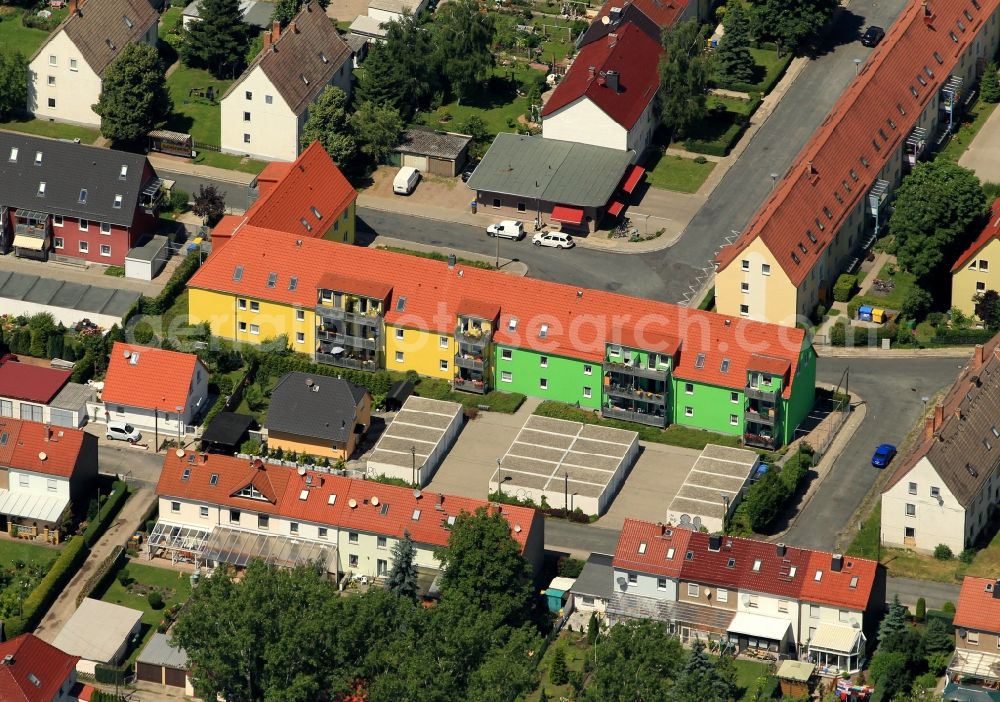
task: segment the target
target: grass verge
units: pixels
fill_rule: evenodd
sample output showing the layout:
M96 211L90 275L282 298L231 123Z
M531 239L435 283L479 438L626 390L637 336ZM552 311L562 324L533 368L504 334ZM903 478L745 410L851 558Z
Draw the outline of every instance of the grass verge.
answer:
M969 109L957 133L955 133L946 145L936 154L935 158L948 160L957 162L967 149L997 106L978 99Z
M647 169L647 177L649 184L653 187L686 193L696 193L713 170L716 164L710 161L699 163L694 160L666 154L656 154L652 158Z
M26 27L22 24L21 19L24 11L19 8L5 6L0 8L0 49L5 53L11 53L20 52L25 58L30 58L46 39L48 32L39 29Z
M82 144L93 144L100 136L100 132L95 129L28 117L0 123L0 129L51 138L73 140L78 138ZM0 44L2 44L2 37L0 37ZM1 28L4 23L0 23Z

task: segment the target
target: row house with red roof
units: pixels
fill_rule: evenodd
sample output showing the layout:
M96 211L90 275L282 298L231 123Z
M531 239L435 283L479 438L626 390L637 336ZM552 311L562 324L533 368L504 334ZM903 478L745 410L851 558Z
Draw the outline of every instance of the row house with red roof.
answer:
M743 538L704 533L676 527L626 519L612 563L613 588L606 610L611 621L633 618L648 618L666 622L685 644L697 639L716 641L740 652L755 651L812 661L826 674L860 670L867 655L885 602L885 570L874 561Z
M718 254L715 286L718 311L726 314L791 326L811 316L818 305L830 305L833 282L846 270L854 270L886 224L892 195L905 173L936 146L943 144L959 123L962 110L973 97L980 74L1000 43L1000 0L912 0L879 45L740 236Z
M98 475L97 437L81 430L52 426L48 424L0 417L0 530L15 534L38 536L47 530L56 531L71 512L78 515L90 497Z
M947 669L946 685L943 691L943 700L982 700L988 702L1000 699L1000 578L986 578L966 576L963 581L953 622L955 629L955 651Z
M481 508L500 511L510 525L510 533L537 576L541 571L544 543L542 516L534 509L430 492L265 463L261 460L177 451L166 454L157 488L159 499L159 520L149 540L146 554L191 562L210 569L225 563L241 568L256 557L288 568L309 561L321 561L332 576L384 578L392 567L392 548L407 532L415 543L417 564L426 588L441 569L434 552L447 545L451 526L462 512L472 513Z
M816 358L810 341L802 331L604 291L560 284L375 249L354 247L327 241L276 236L269 230L247 226L210 258L188 282L191 323L207 323L215 335L253 344L284 334L291 348L318 363L363 370L410 371L452 382L453 389L480 395L495 389L578 405L609 417L662 428L674 423L743 437L748 445L773 448L788 442L814 402Z

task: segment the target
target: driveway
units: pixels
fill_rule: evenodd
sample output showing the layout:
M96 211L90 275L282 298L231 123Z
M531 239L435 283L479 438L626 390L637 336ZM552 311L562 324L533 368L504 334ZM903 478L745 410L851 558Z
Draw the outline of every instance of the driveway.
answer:
M973 170L980 179L985 182L1000 182L1000 110L994 110L968 148L959 160L959 165Z
M626 517L655 522L664 521L668 506L684 481L700 452L695 450L653 443L643 443L641 454L618 494L614 498L608 511L596 522L600 527L619 529L623 526Z

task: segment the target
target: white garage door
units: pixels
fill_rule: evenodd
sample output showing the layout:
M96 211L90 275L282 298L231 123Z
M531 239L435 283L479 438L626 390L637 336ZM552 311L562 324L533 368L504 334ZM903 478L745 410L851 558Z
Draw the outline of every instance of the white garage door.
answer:
M56 426L69 427L71 428L75 426L74 420L76 415L71 411L61 409L51 408L50 413L51 423Z
M402 154L402 166L406 167L407 166L414 167L422 173L427 173L429 169L428 158L424 156L420 156L409 154Z

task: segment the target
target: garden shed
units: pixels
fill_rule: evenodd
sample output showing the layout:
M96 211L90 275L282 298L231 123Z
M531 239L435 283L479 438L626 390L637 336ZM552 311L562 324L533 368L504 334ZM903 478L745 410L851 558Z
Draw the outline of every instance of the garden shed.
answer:
M151 281L162 271L170 255L167 236L157 235L149 238L129 251L125 259L125 277L142 280Z
M399 165L414 167L422 173L451 177L458 175L468 159L468 150L472 140L471 136L448 132L414 128L406 130L402 133L400 142L394 149L399 158Z
M142 681L163 685L180 689L184 689L186 695L193 696L194 692L188 673L188 662L186 652L182 649L171 645L167 635L162 633L155 633L136 660L135 667L136 679Z

